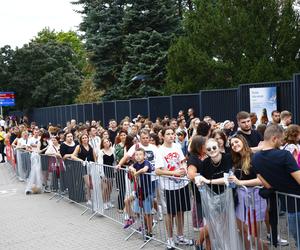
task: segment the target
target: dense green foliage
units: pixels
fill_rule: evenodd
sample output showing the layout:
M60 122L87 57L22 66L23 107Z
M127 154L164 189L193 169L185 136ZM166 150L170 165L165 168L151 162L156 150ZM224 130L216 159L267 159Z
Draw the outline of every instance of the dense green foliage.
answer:
M168 83L166 87L166 93L182 93L193 92L207 88L221 88L235 86L243 83L290 79L292 74L300 70L299 46L300 42L300 29L299 14L294 11L293 6L294 1L262 0L247 1L237 0L227 0L209 1L195 0L195 10L186 14L183 26L185 34L178 39L171 47L169 51L168 74Z
M91 62L94 64L96 73L94 80L97 87L104 90L106 99L118 99L160 94L166 77L166 72L167 52L171 42L175 35L179 31L180 27L179 17L177 13L176 1L172 0L155 0L150 2L146 0L127 1L123 0L98 1L80 0L76 3L82 5L83 9L82 13L84 18L80 28L84 33L84 37L86 41L86 47L91 57ZM130 80L137 75L146 75L150 81L132 81Z

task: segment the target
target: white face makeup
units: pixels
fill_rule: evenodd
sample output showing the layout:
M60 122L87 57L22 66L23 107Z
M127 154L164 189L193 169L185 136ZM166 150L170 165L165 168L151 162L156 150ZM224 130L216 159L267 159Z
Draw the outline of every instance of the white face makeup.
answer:
M217 142L213 140L209 140L206 145L206 152L208 156L212 158L216 157L220 154L220 150Z

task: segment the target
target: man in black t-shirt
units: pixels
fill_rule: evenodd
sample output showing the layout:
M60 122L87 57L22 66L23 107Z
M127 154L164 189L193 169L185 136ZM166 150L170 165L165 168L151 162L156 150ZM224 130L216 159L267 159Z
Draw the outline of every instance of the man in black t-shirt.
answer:
M238 125L240 129L237 133L243 135L252 151L254 153L260 150L261 148L260 142L264 139L262 137L256 130L252 130L252 125L249 112L242 111L237 114L237 119Z
M118 130L117 123L115 119L110 119L109 124L108 130L109 138L112 144L113 145L114 145L116 136L118 135Z
M287 195L286 196L287 207L289 224L288 224L290 232L296 240L298 238L298 250L300 246L300 170L295 160L290 152L277 149L281 146L283 137L283 129L277 125L271 125L266 130L264 136L264 144L261 151L254 154L252 161L252 164L256 172L258 177L266 188L273 188L280 192L296 195L297 198Z

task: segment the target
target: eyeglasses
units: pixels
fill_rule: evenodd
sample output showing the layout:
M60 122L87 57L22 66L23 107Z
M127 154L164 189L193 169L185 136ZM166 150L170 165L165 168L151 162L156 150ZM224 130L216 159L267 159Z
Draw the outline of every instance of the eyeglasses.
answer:
M211 151L215 151L217 148L217 146L214 146L206 148L206 149L209 153Z

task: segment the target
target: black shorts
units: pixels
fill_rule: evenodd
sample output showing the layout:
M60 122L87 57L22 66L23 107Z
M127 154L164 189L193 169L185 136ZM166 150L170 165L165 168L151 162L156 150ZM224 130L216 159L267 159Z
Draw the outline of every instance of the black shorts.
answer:
M167 209L167 213L170 214L175 215L179 212L191 211L190 196L190 194L188 185L186 185L186 186L180 189L176 190L165 190L165 194Z

